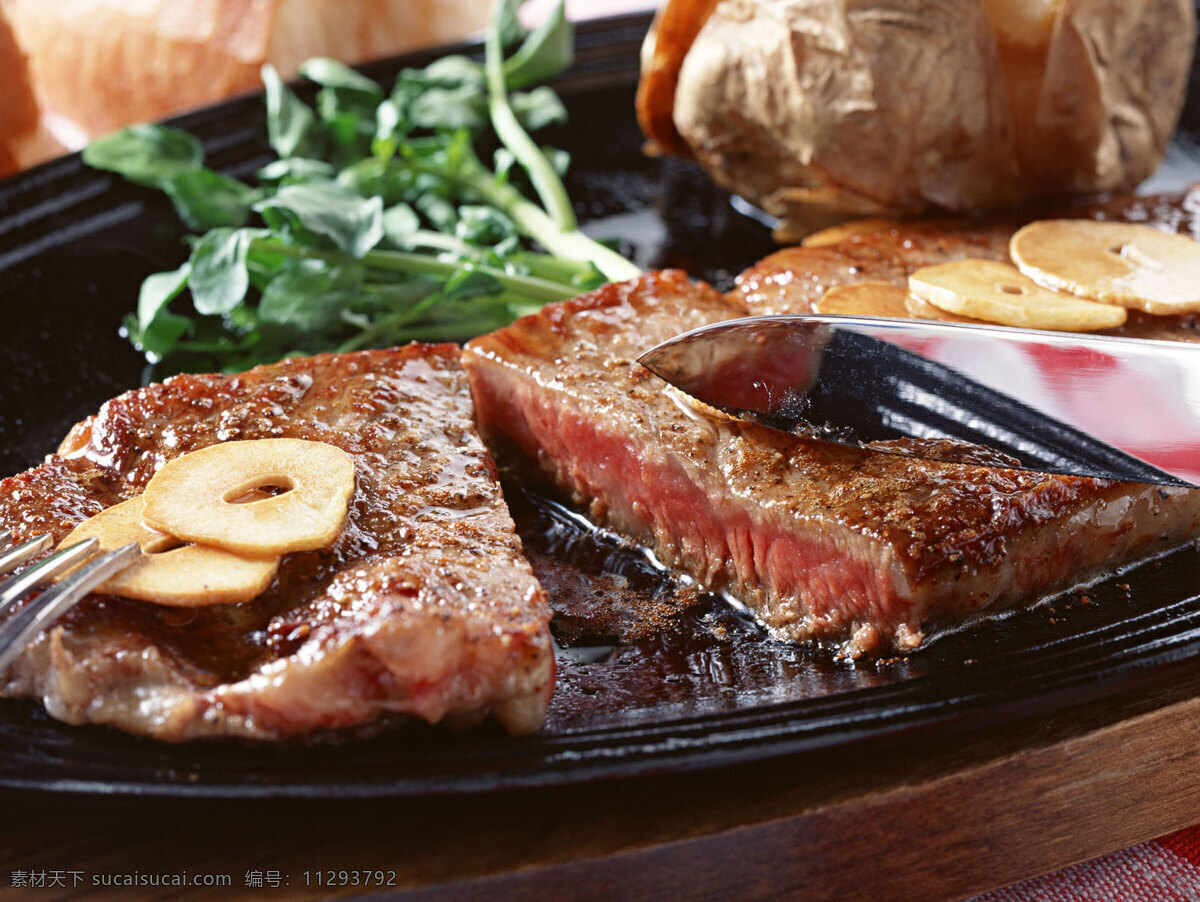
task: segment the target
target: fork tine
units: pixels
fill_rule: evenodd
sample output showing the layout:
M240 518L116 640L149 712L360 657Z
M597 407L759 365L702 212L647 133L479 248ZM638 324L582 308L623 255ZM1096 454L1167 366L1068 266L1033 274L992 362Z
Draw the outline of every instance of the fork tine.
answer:
M55 621L79 600L106 580L139 559L140 551L138 543L131 543L92 560L42 593L32 602L0 624L0 675L2 675L32 638ZM77 549L78 545L67 550Z
M48 534L42 534L31 539L0 554L0 574L7 573L42 551L46 550L53 542L52 536ZM5 530L0 535L0 546L6 546L12 539L11 531Z
M0 612L5 610L26 593L92 556L99 547L99 540L92 538L58 551L17 575L8 579L0 584Z

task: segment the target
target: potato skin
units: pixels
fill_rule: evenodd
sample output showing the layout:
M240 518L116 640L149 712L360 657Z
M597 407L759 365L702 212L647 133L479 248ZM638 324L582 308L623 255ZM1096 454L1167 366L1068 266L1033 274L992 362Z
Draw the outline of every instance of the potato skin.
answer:
M1133 189L1159 166L1179 117L1187 89L1196 33L1196 13L1192 0L1065 0L1047 57L1045 82L1038 102L1035 127L1040 153L1026 161L1035 194L1052 193L1055 189L1074 196Z
M1032 69L998 41L982 0L721 0L698 32L679 69L671 118L689 149L717 182L787 220L822 210L856 214L915 214L934 208L962 211L996 208L1037 197L1093 194L1132 188L1158 165L1181 109L1195 34L1195 13L1190 0L1064 0L1043 58ZM1040 75L1040 91L1030 93L1028 82L1009 83L1013 71Z
M642 49L641 70L635 105L638 122L647 139L646 152L653 155L666 154L690 157L691 152L674 125L672 111L680 67L697 34L717 4L717 0L669 0L659 8Z

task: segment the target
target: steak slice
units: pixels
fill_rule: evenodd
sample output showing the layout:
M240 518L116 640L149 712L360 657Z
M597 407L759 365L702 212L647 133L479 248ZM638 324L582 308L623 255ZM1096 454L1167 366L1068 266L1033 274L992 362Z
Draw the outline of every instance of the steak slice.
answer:
M1021 604L1189 541L1200 529L1200 493L957 463L937 463L817 442L699 410L634 361L642 351L687 329L739 315L723 296L677 272L661 272L566 301L467 344L465 355L482 432L498 452L507 449L599 521L646 544L663 562L745 602L778 638L835 640L849 656L915 648L933 631L978 613Z
M906 288L909 275L919 268L970 257L1012 263L1007 247L1013 233L1038 215L1023 218L892 220L867 220L831 229L811 237L807 244L776 251L742 273L728 299L749 314L810 313L828 288L866 281L886 281ZM1146 197L1121 198L1103 205L1052 211L1047 215L1088 217L1142 223L1200 238L1200 185L1185 193ZM1130 337L1200 342L1200 315L1154 316L1131 310L1126 325L1106 333Z
M179 376L116 398L70 433L58 453L26 472L0 482L0 525L23 539L46 530L61 540L78 521L139 493L165 460L221 441L288 436L326 442L346 450L355 462L356 486L345 528L331 548L285 556L274 584L251 603L182 609L99 595L89 596L29 647L0 682L3 695L40 697L53 716L71 723L99 722L170 741L217 735L276 739L384 723L408 715L430 722L475 723L490 713L514 734L538 728L553 688L554 663L547 601L523 554L490 457L474 429L472 405L457 345L411 347L291 360L236 375Z

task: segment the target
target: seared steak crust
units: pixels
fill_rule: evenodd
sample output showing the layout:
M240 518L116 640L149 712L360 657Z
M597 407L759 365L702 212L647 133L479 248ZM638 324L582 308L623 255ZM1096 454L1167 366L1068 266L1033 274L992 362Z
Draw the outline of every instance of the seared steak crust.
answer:
M906 287L908 278L918 268L972 257L1011 263L1007 245L1014 231L1039 216L1034 212L1021 219L995 217L987 219L868 220L832 229L815 237L815 243L779 250L741 273L729 301L750 314L810 313L827 290L836 286L867 281L884 281ZM1182 194L1120 199L1103 205L1046 212L1053 216L1076 216L1144 223L1200 238L1200 186ZM1200 341L1200 315L1154 316L1131 310L1127 324L1109 334L1165 340Z
M720 294L677 273L664 271L564 302L469 343L464 354L484 437L520 452L518 457L603 523L646 543L664 562L746 602L778 637L839 641L850 654L917 647L930 630L979 612L1013 606L1186 541L1200 529L1200 491L1188 492L972 465L936 463L814 442L698 410L634 361L642 351L687 329L739 315Z
M47 530L60 540L78 521L139 493L165 460L220 441L296 436L342 447L355 460L356 488L345 530L330 549L287 555L269 591L247 604L181 609L92 595L31 646L0 682L4 695L41 697L52 715L70 722L105 723L170 741L216 735L272 739L367 725L399 715L469 724L491 713L514 733L538 728L552 689L554 667L547 601L523 555L489 455L474 430L472 406L457 346L444 344L292 360L233 376L182 376L117 397L71 432L58 453L31 470L0 482L0 524L22 538Z

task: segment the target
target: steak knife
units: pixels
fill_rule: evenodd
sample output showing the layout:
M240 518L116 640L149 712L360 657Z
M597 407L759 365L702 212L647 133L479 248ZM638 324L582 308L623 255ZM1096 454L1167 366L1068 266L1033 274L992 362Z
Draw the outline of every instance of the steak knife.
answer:
M1200 486L1200 346L1184 343L917 320L827 315L770 315L726 321L685 333L646 352L638 362L686 394L732 415L803 436L928 459L979 462L1046 472L1184 487Z

